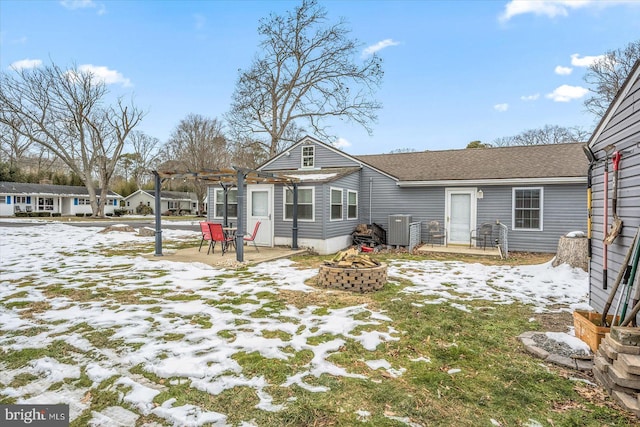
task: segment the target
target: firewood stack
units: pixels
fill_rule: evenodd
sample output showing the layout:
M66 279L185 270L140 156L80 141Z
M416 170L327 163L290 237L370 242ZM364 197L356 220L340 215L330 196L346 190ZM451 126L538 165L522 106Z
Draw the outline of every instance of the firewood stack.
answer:
M612 327L610 332L605 335L595 355L593 372L596 380L620 405L640 418L640 329L627 327Z
M324 264L332 267L353 268L370 268L379 266L380 263L372 259L368 255L360 254L356 248L351 248L344 251L338 252L331 261L325 261Z

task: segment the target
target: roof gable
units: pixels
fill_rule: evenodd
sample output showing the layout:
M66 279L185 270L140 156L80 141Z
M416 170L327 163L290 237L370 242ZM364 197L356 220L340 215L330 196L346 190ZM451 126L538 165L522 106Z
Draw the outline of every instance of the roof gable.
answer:
M595 129L589 141L588 146L591 148L597 141L601 134L606 128L609 122L615 114L620 105L626 97L631 89L635 81L640 78L640 59L637 59L629 75L611 103Z

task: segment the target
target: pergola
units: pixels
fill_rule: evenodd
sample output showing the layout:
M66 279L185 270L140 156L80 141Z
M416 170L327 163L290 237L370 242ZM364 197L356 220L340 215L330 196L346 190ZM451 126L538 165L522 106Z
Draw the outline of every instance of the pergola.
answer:
M292 250L297 250L298 218L298 187L299 179L247 168L233 167L234 168L194 171L182 170L178 168L153 171L155 182L155 256L162 256L161 202L160 192L162 183L167 180L174 179L198 181L202 181L212 184L220 184L224 190L224 225L227 226L227 195L230 188L237 187L237 230L235 238L236 258L238 262L244 262L244 254L243 239L245 232L244 220L245 196L244 185L249 184L283 184L291 187L293 194Z

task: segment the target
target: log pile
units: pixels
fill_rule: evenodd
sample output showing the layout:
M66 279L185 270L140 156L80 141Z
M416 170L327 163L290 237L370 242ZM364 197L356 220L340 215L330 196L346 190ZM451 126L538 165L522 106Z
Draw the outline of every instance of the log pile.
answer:
M355 248L351 248L344 251L338 252L331 261L325 261L324 264L332 267L351 268L370 268L379 266L381 264L367 255L362 254Z
M620 405L640 418L640 329L625 327L612 327L611 332L606 334L597 351L594 361L593 373L596 380Z

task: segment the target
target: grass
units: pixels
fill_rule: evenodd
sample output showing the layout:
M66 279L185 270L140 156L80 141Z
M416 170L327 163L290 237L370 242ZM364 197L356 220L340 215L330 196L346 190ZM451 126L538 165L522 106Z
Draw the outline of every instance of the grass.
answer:
M544 363L525 352L516 337L527 330L545 330L545 321L529 322L529 318L545 319L523 304L496 304L486 301L464 301L470 312L464 312L448 304L422 304L426 298L400 292L411 283L392 277L382 290L371 294L358 294L320 289L311 293L290 291L219 294L217 299L190 291L178 292L166 285L141 286L132 291L118 290L118 278L108 287L103 286L108 271L96 269L95 274L103 276L100 281L86 281L79 285L52 283L40 287L47 298L66 298L78 304L98 301L125 305L152 304L145 311L190 324L226 340L231 348L242 331L253 331L254 324L281 319L288 308L307 309L313 317L330 317L333 310L363 305L393 320L377 321L365 310L353 316L354 320L367 323L352 330L351 334L398 331L392 334L397 340L382 343L373 351L367 350L354 338L334 332L319 332L320 325L294 319L282 319L296 325L297 330L262 329L262 337L285 345L280 349L287 359L269 358L257 352L237 351L229 355L241 368L241 375L245 380L263 379L266 385L259 393L253 386L237 385L212 394L197 388L186 378L163 378L145 369L146 362L123 368L123 375L142 377L161 391L152 401L159 406L169 399L176 399L172 406L195 405L206 411L215 411L226 415L230 425L251 421L258 426L400 426L409 423L425 426L463 426L492 425L492 419L504 426L523 426L536 419L542 426L628 426L636 424L636 419L623 411L593 387L570 379L576 376L591 377ZM133 345L124 339L112 339L117 329L78 323L55 337L55 341L43 347L12 350L7 346L0 348L0 369L23 370L1 387L20 387L41 379L27 370L31 361L50 355L61 363L86 364L94 352L84 352L65 342L66 334L80 335L96 348L108 353L119 352L135 354L142 344ZM87 426L94 413L110 406L121 406L133 411L137 410L122 400L126 389L115 385L117 375L94 386L83 366L80 378L51 384L49 391L70 387L86 389L89 406L70 426ZM238 318L227 329L217 330L216 318L203 314L177 314L166 307L198 300L227 313L243 314L252 320ZM351 374L362 375L367 379L322 374L317 377L311 372L318 347L336 340L342 341L326 360ZM545 262L550 257L516 253L508 260L490 260L469 256L465 258L436 254L429 259L493 263L497 265L516 265ZM48 310L49 306L28 306L21 301L28 293L20 291L0 302L6 308ZM212 292L226 279L258 280L249 270L215 276L208 291ZM168 330L154 339L188 346L189 334ZM310 387L324 387L326 391L316 393L295 384L283 386L289 377L305 373L302 380ZM302 268L315 268L327 257L302 256L294 258ZM375 257L380 261L426 259L412 254L380 254ZM264 394L271 396L273 405L284 405L278 412L256 408ZM365 362L385 359L393 370L371 369ZM137 424L168 422L151 414L139 418ZM163 271L144 271L139 280L164 277ZM46 330L45 325L19 332L26 336ZM15 403L15 398L0 394L0 403ZM128 248L109 253L121 255L140 248ZM127 265L116 268L117 275L126 273ZM256 306L248 315L241 306ZM157 357L161 360L172 356L170 352ZM421 356L429 361L412 361Z

